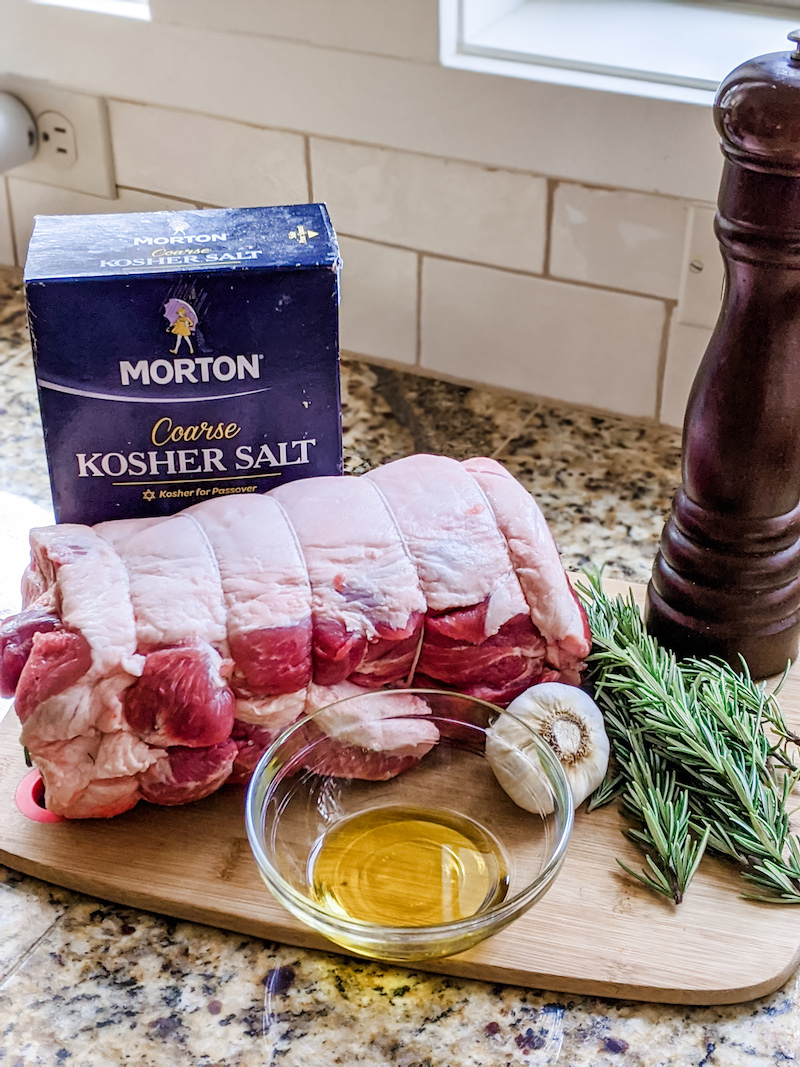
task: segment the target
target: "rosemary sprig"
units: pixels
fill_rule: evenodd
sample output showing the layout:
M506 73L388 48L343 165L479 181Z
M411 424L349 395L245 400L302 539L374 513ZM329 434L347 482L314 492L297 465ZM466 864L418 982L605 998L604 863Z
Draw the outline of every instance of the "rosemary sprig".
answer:
M688 795L677 783L675 773L656 752L647 754L640 735L630 734L630 749L624 754L617 755L625 771L626 784L623 794L623 808L643 826L639 829L631 828L625 834L644 849L649 872L636 873L619 860L619 865L630 875L658 893L680 903L705 850L709 835L708 830L697 839L691 833ZM653 853L661 858L660 866L652 859Z
M603 592L599 573L586 573L588 584L577 590L587 610L594 643L589 665L596 700L603 710L614 756L614 766L589 803L594 808L618 796L637 826L626 833L645 851L647 869L638 874L621 864L627 872L652 889L679 904L707 847L733 860L756 890L744 894L753 899L800 904L800 838L790 833L787 803L800 774L793 751L800 739L788 729L775 696L751 679L744 665L741 675L723 661L698 659L680 663L647 634L633 596L610 598Z

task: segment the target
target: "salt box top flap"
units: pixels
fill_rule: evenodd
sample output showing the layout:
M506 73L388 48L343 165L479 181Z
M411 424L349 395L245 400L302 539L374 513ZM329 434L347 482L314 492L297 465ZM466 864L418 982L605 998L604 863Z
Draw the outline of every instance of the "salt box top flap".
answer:
M340 263L337 239L324 203L286 206L86 215L37 216L28 252L25 270L25 282L92 277L146 275L214 270L300 270L312 268L337 269Z

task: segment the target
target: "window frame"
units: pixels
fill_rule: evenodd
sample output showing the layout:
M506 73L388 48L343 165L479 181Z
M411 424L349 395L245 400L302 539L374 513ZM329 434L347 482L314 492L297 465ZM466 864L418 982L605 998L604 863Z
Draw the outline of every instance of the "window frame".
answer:
M443 65L574 86L695 103L711 103L719 82L731 69L753 55L782 49L786 34L800 26L800 0L658 0L630 5L608 0L595 0L590 4L576 0L440 0L441 58ZM576 33L576 16L588 14L596 29L608 27L611 46L605 54L590 30ZM685 45L701 38L707 55L699 56ZM632 11L635 18L633 33L626 33L621 17L629 18Z

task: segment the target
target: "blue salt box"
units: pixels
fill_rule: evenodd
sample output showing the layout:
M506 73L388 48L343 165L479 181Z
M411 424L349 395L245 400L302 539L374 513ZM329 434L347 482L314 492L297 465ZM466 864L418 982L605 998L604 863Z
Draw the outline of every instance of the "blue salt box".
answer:
M338 336L339 253L336 237L324 204L294 206L97 215L37 217L25 267L25 288L44 433L57 521L93 524L107 519L166 515L203 500L231 493L259 493L299 477L342 474L342 455Z

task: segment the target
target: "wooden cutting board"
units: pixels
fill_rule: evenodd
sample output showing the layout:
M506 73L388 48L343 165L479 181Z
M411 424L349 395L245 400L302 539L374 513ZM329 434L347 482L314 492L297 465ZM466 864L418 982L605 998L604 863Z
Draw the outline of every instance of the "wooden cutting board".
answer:
M550 892L524 916L492 938L463 954L419 966L440 973L559 991L674 1003L703 1004L733 1003L766 994L781 985L800 963L800 907L757 904L740 899L743 882L732 868L706 857L684 903L677 908L645 891L620 871L616 857L639 870L642 858L620 833L624 823L615 806L592 813L579 812L565 865ZM144 804L113 820L38 824L21 815L13 799L18 782L28 772L17 740L18 725L12 713L0 727L0 861L29 875L112 901L286 943L336 951L336 947L301 925L274 900L260 878L248 847L243 820L243 790L230 787L205 800L179 808L160 808ZM800 665L783 690L782 701L789 723L800 729ZM611 593L628 589L623 582L606 582ZM643 599L644 587L633 587Z

